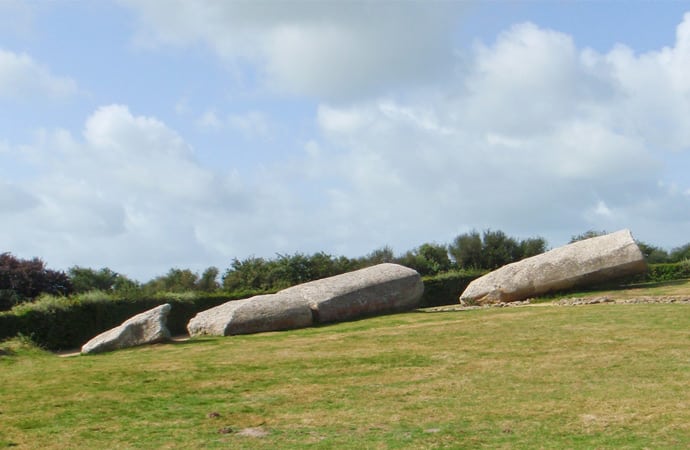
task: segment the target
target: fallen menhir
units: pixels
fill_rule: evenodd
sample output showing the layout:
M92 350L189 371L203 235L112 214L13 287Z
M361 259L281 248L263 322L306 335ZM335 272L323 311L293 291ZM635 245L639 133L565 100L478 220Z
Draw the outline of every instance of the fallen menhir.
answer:
M587 286L645 272L647 267L644 257L628 229L617 232L572 243L520 261L506 265L471 282L460 296L460 303L488 304L517 301L551 292Z
M275 294L257 296L247 299L229 302L199 313L188 323L189 336L206 335L230 335L282 330L307 327L317 323L344 321L366 316L411 310L418 306L424 289L420 275L414 270L397 264L386 263L290 287Z
M104 332L93 338L81 347L81 354L87 354L105 352L135 346L161 342L170 339L170 333L166 324L168 315L171 309L171 305L167 303L154 308L134 316L124 322L119 326Z

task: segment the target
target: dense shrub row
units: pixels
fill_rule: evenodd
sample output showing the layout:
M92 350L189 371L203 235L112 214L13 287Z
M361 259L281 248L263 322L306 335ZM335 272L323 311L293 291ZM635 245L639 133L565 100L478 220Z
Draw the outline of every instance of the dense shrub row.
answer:
M433 276L423 277L424 287L424 293L421 300L420 307L429 307L454 304L457 304L460 295L471 281L486 273L486 271L476 270L464 270L460 271L453 271Z
M654 282L658 282L690 278L690 260L686 260L676 263L652 264L649 266L649 270L645 277L645 281Z
M35 343L51 350L78 348L90 339L100 333L116 326L131 317L161 304L170 303L172 307L168 320L168 327L173 335L186 333L186 325L196 313L232 300L249 297L259 293L246 291L229 294L159 294L151 297L137 298L119 298L102 292L95 291L69 297L42 296L34 302L21 304L6 312L0 313L0 340L20 334L31 338Z

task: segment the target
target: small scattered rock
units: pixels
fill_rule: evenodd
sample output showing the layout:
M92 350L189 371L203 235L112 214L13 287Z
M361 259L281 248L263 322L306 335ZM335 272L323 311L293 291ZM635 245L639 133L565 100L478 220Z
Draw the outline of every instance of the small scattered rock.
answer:
M230 427L222 427L224 428L220 428L218 431L219 434L228 434L233 433L234 430Z
M220 413L216 412L212 412L207 415L208 418L219 418L221 417Z

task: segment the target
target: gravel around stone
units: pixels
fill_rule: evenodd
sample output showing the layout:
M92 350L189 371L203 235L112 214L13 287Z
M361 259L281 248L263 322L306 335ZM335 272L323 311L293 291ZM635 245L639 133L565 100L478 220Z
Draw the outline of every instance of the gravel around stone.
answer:
M422 309L423 311L432 312L464 311L493 308L505 308L535 306L580 306L602 304L651 304L655 303L662 304L669 304L673 303L686 304L690 304L690 296L642 296L626 299L617 299L606 296L590 296L588 297L572 297L557 299L550 302L546 302L532 303L530 299L522 301L484 305L480 306L474 305L448 305Z

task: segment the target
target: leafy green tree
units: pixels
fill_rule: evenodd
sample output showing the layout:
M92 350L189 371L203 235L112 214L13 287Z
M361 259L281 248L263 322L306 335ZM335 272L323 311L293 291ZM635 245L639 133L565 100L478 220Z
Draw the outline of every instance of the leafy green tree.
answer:
M271 280L273 288L282 288L306 282L315 279L316 275L316 267L312 260L307 256L301 253L297 253L293 255L278 255L278 259L272 262ZM327 271L327 268L321 267L322 270Z
M449 247L448 251L458 266L464 268L472 268L477 269L484 268L483 253L483 244L481 236L475 229L470 232L457 236Z
M173 268L165 275L157 277L144 285L144 290L149 293L162 292L183 292L194 291L199 278L197 274L188 269L183 269Z
M637 241L637 244L646 260L650 264L654 264L665 263L669 262L669 254L664 250L658 247L645 243L641 241Z
M394 252L390 246L385 246L380 248L373 251L366 256L360 259L363 266L367 266L379 264L384 263L390 263L395 261Z
M452 264L448 254L448 251L446 246L433 243L424 243L417 249L417 253L433 264L436 272L440 272L449 270Z
M507 264L521 259L520 246L516 239L509 237L502 231L498 231L486 230L483 234L483 254L484 268L493 270Z
M672 262L678 262L690 259L690 242L684 245L673 249L669 255Z
M601 236L608 234L605 230L589 230L585 232L578 235L575 235L571 237L570 243L578 242L583 240Z
M296 253L292 255L284 255L278 254L276 259L270 260L262 258L251 257L243 260L234 259L229 269L225 273L223 277L223 289L230 291L253 290L276 290L302 283L339 274L356 269L361 266L360 261L347 258L343 256L336 258L324 252L318 252L311 255Z
M448 248L458 267L468 269L485 269L492 270L521 259L543 253L547 246L546 240L540 237L526 239L520 241L507 235L501 231L485 230L481 236L477 230L457 236Z
M270 269L270 263L263 258L259 257L250 257L243 260L234 258L229 269L228 268L222 278L223 289L230 291L253 290L267 290L271 288L272 282L269 275Z
M426 243L413 250L407 252L400 258L395 261L400 264L414 269L422 275L430 275L449 270L452 264L449 258L446 246L430 243Z
M197 283L197 289L204 292L213 292L219 289L220 285L218 281L219 269L216 267L212 266L205 269Z
M540 237L530 238L520 241L520 257L525 258L535 256L545 252L547 249L547 243L545 239Z
M119 274L113 286L113 290L118 296L125 297L133 297L137 296L141 294L142 286L136 281L132 280L125 276L121 274Z
M75 266L68 269L68 274L74 288L74 292L81 293L96 290L107 292L114 290L115 285L120 275L108 268L102 268L97 270Z

